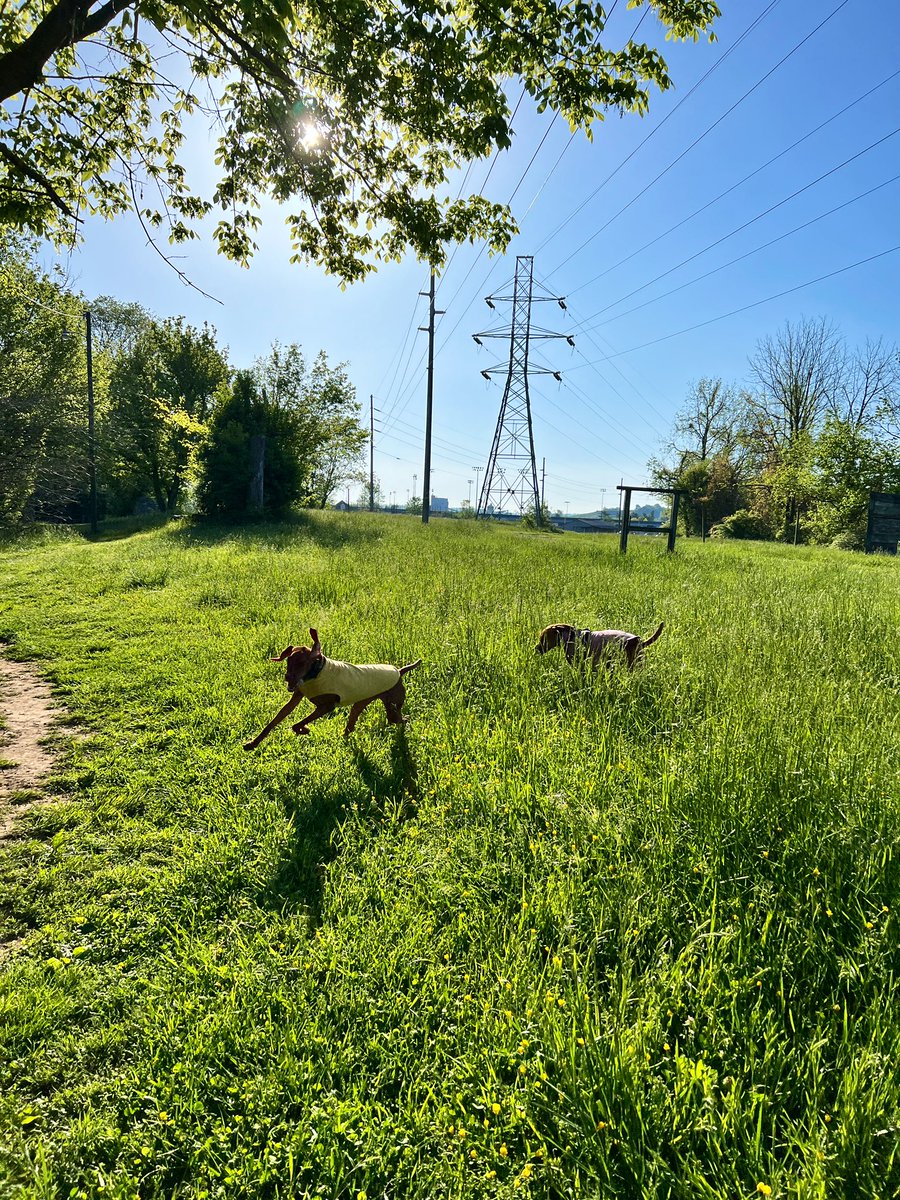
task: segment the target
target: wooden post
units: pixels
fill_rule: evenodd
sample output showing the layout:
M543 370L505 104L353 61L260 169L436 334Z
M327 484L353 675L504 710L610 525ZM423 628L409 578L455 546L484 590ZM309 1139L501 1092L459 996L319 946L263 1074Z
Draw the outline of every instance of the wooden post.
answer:
M88 444L90 507L90 524L92 535L98 532L98 508L96 472L95 406L94 401L92 350L92 313L87 309L84 313L86 325L86 357L88 400Z
M626 553L627 549L632 489L629 487L624 487L624 498L622 506L622 512L620 536L620 553Z
M670 523L668 534L667 552L673 552L675 548L675 544L677 525L680 495L680 491L675 491L673 494Z

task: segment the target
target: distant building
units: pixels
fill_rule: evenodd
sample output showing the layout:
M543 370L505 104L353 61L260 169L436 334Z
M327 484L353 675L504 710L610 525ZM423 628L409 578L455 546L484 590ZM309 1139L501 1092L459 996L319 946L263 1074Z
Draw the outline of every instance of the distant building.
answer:
M449 500L446 498L433 496L432 494L430 507L432 512L449 512Z
M350 505L343 499L336 502L333 506L334 510L345 512L350 510Z

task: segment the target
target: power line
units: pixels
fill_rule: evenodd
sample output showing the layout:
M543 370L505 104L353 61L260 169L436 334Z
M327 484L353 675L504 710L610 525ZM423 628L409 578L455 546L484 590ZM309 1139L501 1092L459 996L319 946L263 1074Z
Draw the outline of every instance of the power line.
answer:
M669 297L686 288L704 280L808 228L822 220L872 195L878 191L900 180L900 173L879 184L797 226L773 239L742 254L704 273L642 303L609 318L600 324L606 324L632 314L658 301Z
M555 115L521 175L507 202L507 206L511 204L551 131L556 118ZM485 251L487 245L483 243L474 259L447 304L448 310L460 294ZM526 212L530 210L574 139L574 133L564 148L550 172L544 180ZM396 409L404 392L400 391L386 416L386 420L390 420L395 411L404 412L411 395ZM439 355L449 342L466 315L465 310L435 352ZM458 245L452 252L438 285L438 293L457 252ZM480 188L483 193L495 164L499 157L495 155ZM630 36L629 41L633 39L646 16L646 9L642 14ZM487 273L481 283L479 289L485 285L497 268L495 264ZM411 351L404 368L400 386L402 389L412 355ZM526 93L524 88L511 117L513 121ZM607 21L612 15L619 0L614 0L607 15ZM406 391L410 390L414 384L414 380L407 386ZM425 360L423 354L419 365ZM772 0L773 4L781 0ZM599 33L595 41L600 37Z
M810 138L900 75L899 69L797 140L699 208L611 266L607 267L589 280L568 292L569 297L596 282L671 234L746 183L755 176L795 149Z
M589 322L673 273L736 235L804 193L900 133L900 125L893 130L811 181L730 231L668 269L616 300L606 305L586 319Z
M681 161L720 124L726 119L776 71L788 60L850 1L840 0L839 4L809 33L803 38L732 105L710 125L686 148L587 239L561 262L554 270L558 271L580 253L638 200L666 175L671 169Z
M544 240L538 248L538 252L544 249L603 189L667 122L689 98L693 95L742 43L745 39L781 0L771 0L766 9L756 17L738 38L672 108L653 129L649 131L646 135L618 165ZM639 22L634 32L641 26Z
M797 285L704 321L608 356L602 361L632 353L658 344L760 306L773 300L778 299L842 274L861 266L881 259L900 250L900 244ZM588 367L594 363L586 363Z

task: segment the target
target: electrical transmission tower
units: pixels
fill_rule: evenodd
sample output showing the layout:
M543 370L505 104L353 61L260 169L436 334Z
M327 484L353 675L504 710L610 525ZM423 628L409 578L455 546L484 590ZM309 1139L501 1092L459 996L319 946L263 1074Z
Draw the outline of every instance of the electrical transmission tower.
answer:
M533 256L517 256L512 295L487 296L484 300L493 311L496 301L512 302L512 313L510 326L472 335L476 343L481 346L483 338L509 338L509 359L507 364L498 364L480 372L486 378L505 371L507 377L494 438L476 510L476 518L512 511L521 516L533 509L538 525L543 520L537 474L528 380L530 374L551 374L558 381L562 381L560 373L549 368L528 366L531 340L564 338L574 347L573 337L534 326L531 322L532 303L552 300L565 310L564 298L550 295L540 284L535 286L533 276Z

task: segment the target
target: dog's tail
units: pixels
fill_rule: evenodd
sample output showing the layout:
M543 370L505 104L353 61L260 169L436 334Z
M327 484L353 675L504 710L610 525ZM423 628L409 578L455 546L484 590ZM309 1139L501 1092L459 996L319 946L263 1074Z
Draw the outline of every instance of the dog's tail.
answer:
M662 632L665 624L661 622L655 632L646 639L642 639L641 644L642 649L650 645L658 639Z
M398 669L401 678L410 671L422 664L422 660L421 658Z

